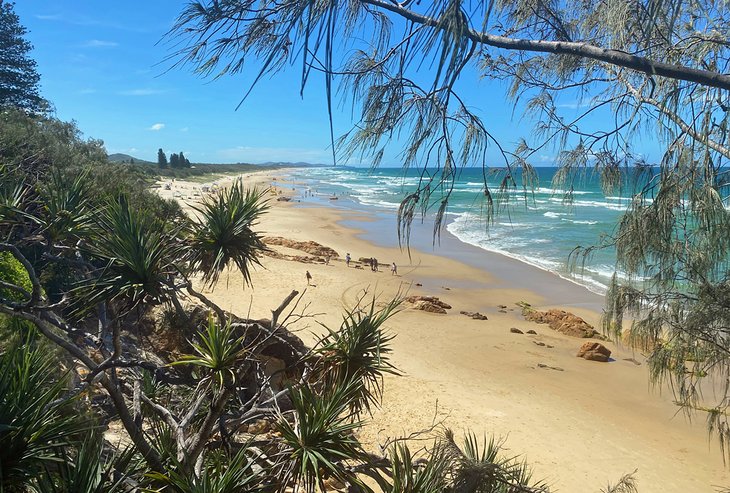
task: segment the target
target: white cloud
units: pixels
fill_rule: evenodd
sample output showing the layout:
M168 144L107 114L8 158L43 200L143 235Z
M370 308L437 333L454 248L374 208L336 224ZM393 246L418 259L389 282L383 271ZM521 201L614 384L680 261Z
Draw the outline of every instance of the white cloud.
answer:
M101 40L95 39L87 41L80 46L90 48L96 48L115 47L119 46L119 43L112 41Z
M156 89L146 88L139 88L141 89L136 89L120 91L118 94L124 96L147 96L151 95L160 94L164 92L164 91Z
M157 131L161 130L165 128L165 124L163 123L156 123L147 129L153 131Z

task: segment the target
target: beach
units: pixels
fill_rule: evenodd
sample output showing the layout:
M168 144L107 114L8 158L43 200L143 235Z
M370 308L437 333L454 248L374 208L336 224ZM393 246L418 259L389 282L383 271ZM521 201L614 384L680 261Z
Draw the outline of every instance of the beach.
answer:
M504 454L524 458L534 469L534 478L543 479L557 492L597 491L634 470L640 492L710 492L730 483L717 442L709 442L702 413L689 422L674 403L670 389L650 386L645 356L612 342L602 342L613 352L609 364L576 358L576 352L585 340L566 336L543 325L524 320L518 302L527 302L536 309L564 308L599 327L602 298L579 285L519 261L459 242L445 231L440 246L425 248L431 230L428 223L413 233L422 237L409 252L397 248L396 230L367 213L317 201L276 201L277 197L292 195L297 183L288 184L286 171L262 171L243 177L247 186L276 187L283 194L271 195L270 209L256 229L264 235L300 241L314 241L339 252L327 265L264 256L252 276L252 287L244 286L241 274L232 271L207 295L223 308L244 317L266 318L293 289L304 294L288 327L311 345L325 330L319 323L336 330L345 308L375 295L383 303L400 294L436 296L453 307L445 315L414 310L408 302L386 325L392 335L392 361L402 375L385 377L383 402L359 433L360 440L374 452L388 439L435 427L451 427L459 437L467 430L504 440ZM161 194L184 202L200 199L192 192L202 185L178 181L168 190L159 189ZM361 257L376 257L380 263L380 272L345 266L346 252L356 261ZM301 251L283 247L271 247L283 256L303 255ZM473 320L459 311L481 312L489 320ZM398 276L390 274L390 263L398 265ZM312 274L311 286L307 286L306 271ZM218 182L225 187L230 178Z

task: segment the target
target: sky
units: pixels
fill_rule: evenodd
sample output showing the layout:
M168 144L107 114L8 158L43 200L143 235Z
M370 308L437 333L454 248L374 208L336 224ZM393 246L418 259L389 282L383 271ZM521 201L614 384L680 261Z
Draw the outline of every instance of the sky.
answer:
M174 40L164 37L185 5L183 0L168 0L113 2L94 0L17 0L14 9L29 32L26 37L34 46L31 56L37 61L42 95L53 103L58 119L76 121L85 136L103 140L108 153L123 153L156 162L157 148L169 153L182 151L193 162L233 163L296 162L332 164L328 116L323 82L315 79L307 88L302 98L299 93L300 67L296 66L261 81L237 110L255 71L211 80L194 75L189 67L175 68L167 58L175 49ZM504 88L494 83L481 81L475 74L466 81L460 81L461 94L473 110L482 117L504 147L513 147L520 137L529 137L533 122L521 118L521 111L506 100ZM349 107L335 109L334 120L336 137L350 129L353 123ZM556 151L546 150L534 164L553 165ZM394 146L382 165L398 165L398 149ZM574 101L565 101L566 107L577 106ZM370 165L353 160L352 165Z

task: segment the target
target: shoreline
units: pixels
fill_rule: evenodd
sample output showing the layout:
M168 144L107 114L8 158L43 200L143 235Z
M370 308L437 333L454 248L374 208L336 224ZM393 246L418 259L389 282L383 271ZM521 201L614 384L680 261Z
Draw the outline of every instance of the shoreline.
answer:
M357 436L372 451L388 437L404 436L442 422L460 436L465 429L505 439L505 455L522 457L534 468L534 476L565 492L595 491L635 470L640 492L714 491L716 486L730 482L716 443L709 443L701 414L689 424L672 402L671 392L661 388L650 390L646 360L629 349L608 342L614 361L602 364L574 357L584 339L571 338L523 319L514 303L524 300L538 307L565 306L595 326L599 313L589 303L599 296L569 281L518 260L473 247L445 252L444 245L432 253L413 248L411 259L401 250L368 241L375 234L395 237L395 229L385 230L367 214L331 204L323 207L308 202L274 202L256 230L298 241L312 240L335 249L341 255L327 265L301 263L264 256L262 268L253 272L253 289L244 287L239 274L231 273L208 295L222 307L240 315L264 318L293 289L300 290L307 316L290 325L310 345L323 330L310 316L332 328L339 327L342 306L352 306L364 290L388 299L408 289L409 294L434 294L454 307L445 316L417 311L407 306L386 324L389 332L396 336L392 342L392 361L403 375L385 377L383 402ZM345 267L342 258L347 251L355 258L375 255L386 269L391 260L397 262L399 276ZM244 175L244 183L268 185L277 177L277 188L286 173L283 169ZM480 268L455 258L465 252L483 258ZM459 314L461 310L480 311L490 320L476 321ZM536 330L536 335L510 333L510 327ZM306 287L305 271L311 272L315 286ZM277 252L292 253L285 248L276 247Z

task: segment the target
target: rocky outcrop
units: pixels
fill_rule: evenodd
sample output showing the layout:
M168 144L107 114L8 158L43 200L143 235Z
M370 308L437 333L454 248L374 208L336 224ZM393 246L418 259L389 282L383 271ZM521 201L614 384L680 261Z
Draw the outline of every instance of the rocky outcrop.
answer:
M320 257L313 256L299 255L289 255L283 254L274 250L269 250L264 252L264 255L268 256L272 258L280 259L310 264L321 264L326 261Z
M425 311L430 313L445 314L447 313L445 309L441 306L436 304L425 301L421 301L414 304L413 309Z
M580 348L576 356L592 361L608 362L611 354L611 351L601 344L596 342L585 342Z
M464 315L476 320L488 320L488 317L478 312L460 311L460 314Z
M451 309L452 306L442 301L438 297L432 296L411 295L404 300L413 304L414 309L420 310L432 313L447 314L446 310Z
M551 309L544 312L533 310L526 311L524 314L526 320L549 325L551 329L573 337L605 339L601 334L600 334L589 324L579 317L567 311L555 309Z
M276 245L302 251L311 255L319 257L339 258L339 254L333 249L313 241L300 241L292 240L281 237L264 237L263 242L268 245Z

